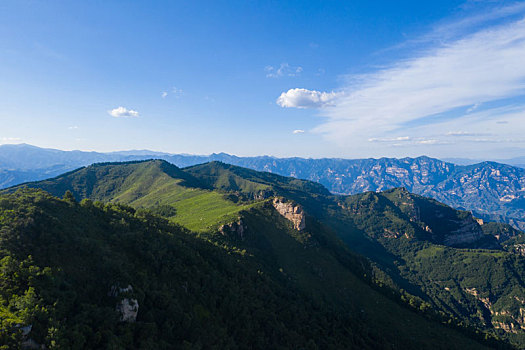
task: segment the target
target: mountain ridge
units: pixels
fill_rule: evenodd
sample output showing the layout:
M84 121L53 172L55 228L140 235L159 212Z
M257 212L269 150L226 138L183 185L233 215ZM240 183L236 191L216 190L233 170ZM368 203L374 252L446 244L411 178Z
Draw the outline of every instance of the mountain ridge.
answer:
M299 344L307 348L336 348L343 345L348 348L483 348L475 339L487 345L506 347L492 339L490 343L466 328L458 328L463 334L439 324L441 319L407 310L408 304L394 296L388 297L368 285L368 263L349 251L315 212L325 205L338 206L328 199L337 199L327 192L311 193L302 190L322 186L312 182L263 173L219 163L202 165L187 176L173 164L157 161L99 164L78 170L57 178L35 183L65 197L61 200L42 191L21 186L0 192L0 222L3 228L0 244L4 264L17 273L13 278L17 285L30 287L35 298L23 297L29 293L22 287L0 295L5 304L12 305L10 322L31 326L29 336L40 345L55 341L62 346L119 347L169 348L175 344L243 348L288 347ZM299 230L273 206L268 197L254 198L261 190L292 197L287 204L305 207L305 230ZM116 284L139 307L131 322L120 323L113 296L104 297ZM205 226L200 232L190 232L155 215L155 209L173 222L191 228L194 223L176 219L185 215L184 206L190 207L192 217L199 216L199 207L215 218L214 224ZM236 197L238 206L233 214L208 210L216 204L230 209ZM16 307L17 299L43 313L35 314ZM46 270L47 282L43 284L24 269L34 273ZM271 185L272 181L276 186L262 188L253 184ZM223 219L235 225L220 226ZM7 327L0 330L0 336L6 336ZM185 178L170 177L170 171ZM214 177L203 184L200 179ZM68 191L74 191L80 203ZM158 202L149 200L153 193ZM163 210L169 205L176 211ZM231 174L239 176L228 182ZM138 332L145 337L132 337Z
M96 162L142 160L152 158L162 159L180 167L185 167L212 161L219 161L259 171L264 171L296 178L310 180L323 184L330 192L338 194L353 194L368 191L380 191L391 188L406 187L409 191L434 198L453 207L472 211L474 215L488 221L504 221L519 229L525 229L525 169L489 161L465 166L457 165L425 156L414 158L345 159L337 158L306 159L302 158L277 158L268 156L254 157L239 157L221 153L206 156L153 154L154 155L106 154L91 152L82 160L78 158L78 153L70 153L59 151L60 156L54 160L45 163L46 167L38 171L34 167L43 165L42 161L36 162L24 161L24 156L2 153L6 148L0 145L0 183L4 188L33 179L38 180L49 177ZM11 169L17 164L21 165L20 172ZM481 176L485 177L482 183L475 180ZM35 146L27 146L33 151L38 150ZM72 156L64 163L63 157ZM55 154L57 150L50 150L51 154ZM8 148L18 149L12 145ZM17 147L22 149L26 146Z
M50 191L56 196L62 196L70 189L78 200L85 199L128 205L140 210L147 209L164 216L172 222L192 230L202 237L223 245L223 239L233 242L237 250L252 254L272 246L282 252L268 263L281 260L288 277L309 285L310 275L292 259L280 245L278 236L262 239L278 225L288 236L312 250L329 245L348 259L346 249L367 259L373 271L366 274L379 285L386 286L402 295L403 300L418 310L434 310L454 324L461 324L505 337L525 346L520 300L525 300L523 288L518 287L525 276L524 260L520 254L522 233L512 231L508 226L492 223L484 230L485 224L467 211L459 211L432 199L413 194L402 188L344 196L331 194L319 183L257 171L219 162L212 162L181 169L163 160L151 160L93 165L54 179L19 186L3 192L12 192L23 187L35 187ZM322 277L324 269L316 265L310 267ZM174 178L165 173L174 170ZM186 184L179 177L188 177ZM270 223L263 217L273 217ZM479 297L473 297L474 289ZM491 302L485 304L479 298ZM260 216L255 222L253 215ZM339 246L338 239L346 248Z

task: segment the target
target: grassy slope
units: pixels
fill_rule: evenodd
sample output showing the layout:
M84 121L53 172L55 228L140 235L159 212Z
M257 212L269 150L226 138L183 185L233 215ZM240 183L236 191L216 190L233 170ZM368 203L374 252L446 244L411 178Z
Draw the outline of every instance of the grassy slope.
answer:
M175 208L177 214L169 219L195 231L205 231L217 227L220 223L228 221L235 217L239 211L249 208L247 204L237 204L224 198L223 194L210 190L200 182L178 168L163 161L154 161L119 163L97 164L74 171L49 180L24 184L13 188L28 187L37 187L43 189L56 196L62 196L67 190L71 190L77 199L87 198L107 202L119 202L138 207L148 208L159 205L169 205Z

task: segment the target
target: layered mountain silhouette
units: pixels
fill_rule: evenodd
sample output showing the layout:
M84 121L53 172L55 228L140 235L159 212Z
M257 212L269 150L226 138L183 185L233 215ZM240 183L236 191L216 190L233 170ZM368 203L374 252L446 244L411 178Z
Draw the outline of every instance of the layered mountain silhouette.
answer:
M369 191L380 191L404 186L410 192L433 198L455 208L472 211L474 215L487 221L506 222L519 229L525 229L525 169L493 162L486 162L462 166L427 157L397 159L393 158L369 159L319 159L256 157L237 157L222 153L206 156L178 155L148 151L135 151L104 153L44 149L28 145L2 145L0 149L0 189L24 182L46 179L93 163L153 159L162 159L180 167L185 167L212 161L218 161L256 170L318 182L327 188L331 193L346 194L353 194Z
M59 230L50 228L61 216L57 214L43 221L31 213L41 213L45 217L54 206L94 211L85 215L93 219L98 215L107 229L93 237L108 255L121 256L119 249L136 249L119 240L126 237L124 232L143 229L127 222L138 215L169 219L167 231L185 232L186 239L206 242L234 259L221 267L220 274L230 274L250 262L254 276L261 274L270 278L257 288L267 288L273 295L282 288L304 297L304 318L317 309L320 318L334 319L329 333L323 324L316 328L317 336L299 331L290 325L302 321L293 318L279 319L286 337L293 333L301 343L325 347L336 344L359 348L395 347L414 348L462 348L469 345L461 337L474 338L478 341L501 338L520 347L525 345L523 312L525 267L521 249L524 234L506 224L486 223L466 211L459 211L432 199L413 194L404 188L346 196L333 194L318 183L239 167L219 162L212 162L181 169L163 160L95 164L43 181L28 183L5 190L2 196L4 213L13 210L21 217L28 216L30 231L7 218L6 225L15 227L10 244L32 256L41 251L40 267L49 266L62 249L77 249L61 239L61 230L73 230L76 243L88 229L73 220ZM166 282L145 280L137 284L130 267L123 280L114 281L124 288L129 285L139 294L133 295L141 306L141 297L149 296L153 285ZM216 306L222 300L193 309L192 320L200 312L216 322L221 312ZM32 235L19 241L27 232L46 232L46 237L57 235L56 244L49 248L45 241L34 240ZM103 245L115 224L124 235L112 243L111 249ZM150 321L159 326L155 317L145 318L150 309L139 309L135 325ZM262 303L261 296L250 297L248 292L237 289L238 294L250 298L250 302L240 299L239 303ZM236 345L239 340L227 321L222 329ZM270 335L264 332L259 335L262 344L269 345ZM276 297L271 303L278 308L289 301ZM191 342L193 338L178 334L177 341ZM206 283L200 282L206 293L216 293ZM456 330L444 328L439 323L453 324ZM21 201L28 209L12 209ZM320 341L321 334L329 334L327 343ZM253 305L247 304L244 312L253 312ZM452 332L449 338L436 335L443 332ZM165 342L161 329L156 335ZM57 198L65 195L67 205ZM253 277L238 282L244 285ZM173 285L185 284L182 279ZM56 197L44 195L42 190Z

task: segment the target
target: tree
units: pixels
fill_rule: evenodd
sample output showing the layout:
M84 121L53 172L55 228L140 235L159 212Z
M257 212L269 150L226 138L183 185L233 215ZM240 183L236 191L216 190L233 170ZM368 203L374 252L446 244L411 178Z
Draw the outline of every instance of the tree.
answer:
M72 203L76 203L76 200L73 194L70 190L67 190L64 194L63 198L64 200Z

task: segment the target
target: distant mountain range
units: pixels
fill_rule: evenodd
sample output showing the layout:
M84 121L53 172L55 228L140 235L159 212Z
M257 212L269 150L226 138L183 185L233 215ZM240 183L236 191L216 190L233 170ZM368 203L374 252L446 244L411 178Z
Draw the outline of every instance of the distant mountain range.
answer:
M415 158L346 159L330 158L320 159L260 157L239 157L222 153L204 156L194 155L160 153L146 150L104 153L45 149L29 145L0 145L0 188L4 188L25 182L46 179L83 166L99 162L129 161L155 158L165 160L180 167L185 167L212 161L218 161L256 170L263 171L319 182L334 194L353 194L369 191L383 191L391 188L404 187L410 192L434 198L455 208L469 210L476 216L488 220L506 222L520 229L525 229L525 169L495 162L484 162L468 165L459 165L424 156ZM512 162L525 163L523 158L514 158Z

